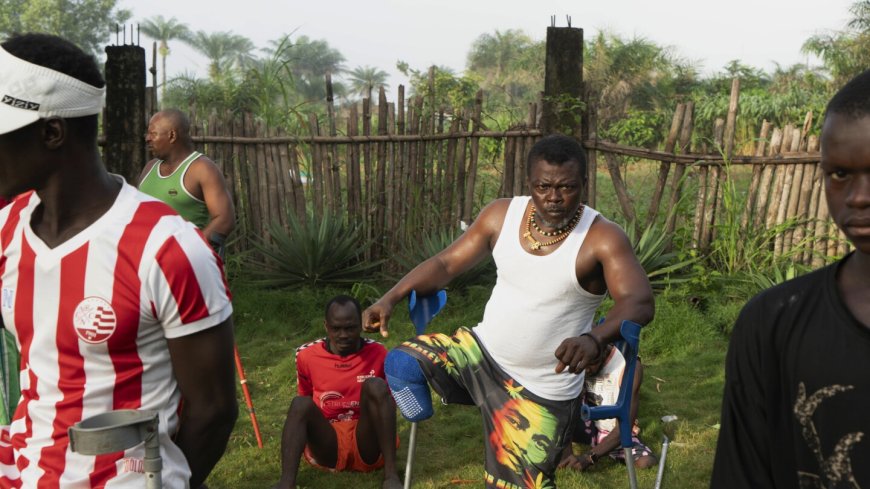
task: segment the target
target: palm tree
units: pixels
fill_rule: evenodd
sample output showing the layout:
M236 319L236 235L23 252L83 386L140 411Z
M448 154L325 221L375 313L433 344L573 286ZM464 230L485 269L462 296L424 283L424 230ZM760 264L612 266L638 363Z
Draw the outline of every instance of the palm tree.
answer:
M357 94L362 97L367 97L371 99L373 87L381 87L388 88L387 79L388 73L375 67L367 66L360 66L348 72L348 77L351 87L352 92Z
M158 50L161 57L162 67L161 102L165 99L166 91L166 58L170 53L170 49L168 45L168 41L176 39L184 41L189 40L191 34L188 27L173 17L167 20L161 14L157 16L147 19L139 26L142 33L160 43Z
M870 31L870 0L861 0L854 3L849 10L853 17L848 24L849 27L860 32L865 32Z
M494 34L485 33L478 37L474 42L467 58L468 69L474 71L488 72L489 77L499 82L515 58L526 48L534 44L530 37L520 30L509 29L503 32L496 30Z
M832 85L838 87L870 66L870 1L862 0L854 3L850 8L850 12L853 16L846 29L817 34L806 40L802 47L803 53L813 54L820 58L823 64L832 76Z
M672 102L676 87L695 77L694 67L674 57L669 50L641 37L625 39L613 34L601 32L584 45L584 82L599 108L598 123L604 126L621 118L631 109L648 110L669 107Z
M287 62L293 75L297 93L307 100L322 99L325 95L325 84L324 80L327 73L334 75L340 74L344 69L342 64L345 60L344 56L337 50L333 48L324 40L313 40L305 36L300 36L288 44L289 34L278 39L271 41L273 48L265 50L268 52ZM333 88L338 92L341 84L334 83Z
M467 56L467 71L480 75L482 79L481 86L492 93L503 93L511 104L520 101L532 101L543 87L543 79L545 51L544 43L535 41L521 30L510 29L505 31L496 30L493 34L484 33L475 40Z
M192 47L210 60L209 69L209 75L212 80L216 80L234 68L242 69L249 65L254 59L252 52L255 48L254 43L244 36L235 34L229 31L210 33L203 31L198 31L191 36L189 43Z

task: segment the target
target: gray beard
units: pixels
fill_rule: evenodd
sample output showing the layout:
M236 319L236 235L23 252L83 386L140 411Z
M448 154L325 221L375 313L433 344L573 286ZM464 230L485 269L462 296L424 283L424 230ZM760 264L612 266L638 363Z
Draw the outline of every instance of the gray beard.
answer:
M544 218L536 209L535 212L535 219L537 223L541 226L549 228L554 230L563 229L571 220L575 216L573 214L559 222L553 223Z

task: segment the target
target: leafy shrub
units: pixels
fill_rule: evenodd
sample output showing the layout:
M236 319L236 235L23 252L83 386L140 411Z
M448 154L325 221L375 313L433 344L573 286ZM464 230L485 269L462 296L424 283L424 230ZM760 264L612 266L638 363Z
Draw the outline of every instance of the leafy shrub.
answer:
M723 190L723 208L717 219L715 236L710 245L707 261L709 266L719 272L717 280L721 282L722 292L735 298L746 299L761 290L803 273L808 268L794 263L794 256L799 256L808 251L812 251L813 243L809 238L794 246L785 254L778 256L774 251L776 239L790 229L806 224L806 222L795 218L789 219L782 223L767 229L762 226L743 225L742 218L746 197L739 192L731 174L731 167L726 163L724 170L726 174Z
M368 307L376 302L383 294L380 288L376 287L376 286L366 282L357 282L352 285L350 295L358 300L363 308Z
M609 126L603 129L600 135L603 139L607 139L625 145L654 149L659 142L663 140L666 134L662 132L667 122L664 113L660 111L655 112L635 110L629 110L625 116L615 121Z
M728 287L734 296L744 296L748 298L761 291L797 277L809 271L811 267L798 263L783 261L772 264L764 269L754 268L742 273L734 275L728 282Z
M635 225L631 223L625 227L629 239L633 245L638 260L645 271L652 287L657 290L663 289L670 285L687 282L691 279L693 272L691 267L699 258L693 254L688 254L669 250L670 239L660 224L653 223L646 227L640 235L636 236Z
M405 244L402 250L396 257L396 263L398 264L401 275L394 277L396 280L425 260L437 254L451 244L459 235L462 231L450 227L450 229L436 231L426 236L419 242ZM496 268L493 259L490 256L464 273L454 278L449 285L449 289L462 290L474 285L481 285L490 286L494 285L496 276Z
M665 232L665 227L659 222L669 222L685 200L688 194L684 193L677 203L668 212L661 221L653 221L641 232L634 221L621 225L633 247L636 257L644 270L654 290L662 290L672 285L685 283L693 279L697 272L697 267L700 257L692 249L688 252L680 251L673 251L682 248L673 246L674 233L669 234ZM684 174L679 184L681 187L688 174Z
M269 226L267 239L253 239L252 243L256 251L249 262L254 283L271 287L294 287L304 285L316 286L325 285L350 286L358 282L370 280L383 261L364 261L364 254L372 243L364 241L358 227L348 224L340 217L327 213L318 219L311 215L302 223L293 213L288 213L288 230L275 222Z

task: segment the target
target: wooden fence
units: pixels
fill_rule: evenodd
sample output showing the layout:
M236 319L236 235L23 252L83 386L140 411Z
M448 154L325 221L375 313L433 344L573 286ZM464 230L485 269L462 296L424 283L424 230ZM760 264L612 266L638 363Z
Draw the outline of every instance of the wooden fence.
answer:
M525 193L525 155L541 135L538 105L530 105L527 120L506 131L488 131L480 121L484 94L478 93L473 110L453 112L431 106L421 97L406 98L400 85L395 103L388 102L382 88L376 107L366 99L336 115L332 101L328 99L325 119L308 116L308 135L289 135L245 116L237 118L212 116L194 121L194 140L222 168L233 195L243 237L266 236L270 223L286 227L289 212L302 219L329 213L345 216L350 223L360 225L374 245L369 256L381 259L400 249L403 243L419 243L422 235L471 222L479 208L492 196L508 197ZM593 112L585 115L592 121L585 145L589 152L590 175L596 175L600 155L611 178L623 216L640 229L659 220L670 235L677 226L692 226L692 246L705 250L715 238L719 224L729 217L724 208L733 197L746 200L739 219L743 229L780 231L770 248L778 255L794 255L796 262L819 264L825 255L842 255L848 248L830 221L823 196L817 137L809 133L811 113L800 127L771 128L765 121L752 155L733 154L734 129L738 109L739 82L732 86L732 102L725 119L718 121L712 138L720 154L692 154L693 103L678 104L663 152L627 147L596 139ZM639 216L619 166L626 157L660 162L657 181L645 216ZM660 214L660 208L674 209L683 198L695 201L692 215ZM751 167L748 185L731 178L735 167ZM597 197L596 186L590 185L588 199L593 206ZM487 141L487 160L483 162L481 144ZM244 237L239 247L249 246Z
M248 115L237 118L212 116L193 121L193 139L221 168L231 189L239 218L241 234L245 236L266 236L271 222L286 227L289 212L302 219L309 213L317 217L327 213L346 216L350 223L362 226L366 236L374 242L373 257L385 256L398 243L419 241L423 234L471 222L486 195L511 195L521 191L521 175L517 174L506 188L492 189L493 185L504 185L490 167L484 180L480 181L481 139L503 140L511 158L520 159L540 133L537 127L536 112L531 112L529 124L507 131L484 130L481 123L482 93L478 94L473 111L449 113L443 109L429 110L421 97L413 97L406 103L400 86L397 103L387 103L384 91L380 91L376 115L367 99L349 108L343 119L342 135L330 100L325 120L309 115L307 136L289 135L280 130L268 128Z
M705 251L723 227L739 229L741 237L755 239L770 238L768 244L774 255L790 257L797 263L820 266L827 256L841 256L849 250L849 244L830 219L824 195L822 173L818 165L820 157L817 135L810 134L814 114L808 113L800 126L788 125L783 128L773 128L769 122L763 121L755 146L749 155L734 154L734 131L739 104L739 81L734 79L727 118L716 120L711 139L719 154L692 154L690 146L693 128L693 103L677 104L663 152L621 146L595 139L584 142L590 154L601 153L605 160L623 216L635 225L638 232L658 219L662 200L668 193L664 231L671 236L678 224L692 228L691 246ZM643 221L637 214L634 202L621 174L618 156L660 161L657 181ZM675 213L681 198L692 198L694 210L690 215ZM683 196L687 181L697 182L694 196ZM750 172L747 178L739 178L741 170ZM593 123L590 133L595 134Z

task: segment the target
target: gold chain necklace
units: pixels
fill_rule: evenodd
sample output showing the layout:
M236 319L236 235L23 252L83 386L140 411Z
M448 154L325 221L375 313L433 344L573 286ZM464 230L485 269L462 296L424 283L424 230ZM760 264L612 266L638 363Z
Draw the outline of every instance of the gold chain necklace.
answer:
M550 246L560 242L568 237L568 236L578 223L582 216L585 206L581 206L572 218L568 225L552 240L544 242L540 242L533 237L531 231L531 227L534 222L535 207L533 203L530 207L529 214L526 225L526 231L523 235L530 243L530 250L536 251L543 247ZM541 231L535 223L535 230ZM547 236L551 236L551 234L541 233Z

